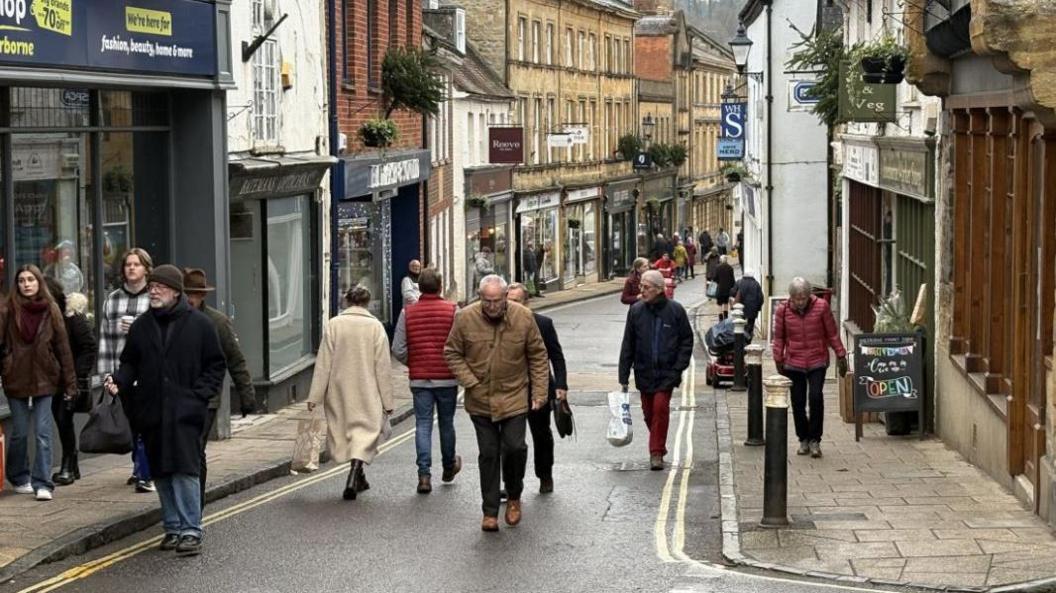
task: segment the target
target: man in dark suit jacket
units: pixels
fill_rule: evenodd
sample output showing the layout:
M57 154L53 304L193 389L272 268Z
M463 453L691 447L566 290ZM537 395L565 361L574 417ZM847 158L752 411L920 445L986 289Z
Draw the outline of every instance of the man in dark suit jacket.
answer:
M540 493L549 493L553 491L553 482L552 469L554 461L554 440L550 426L550 420L552 405L548 405L537 410L529 411L528 420L533 442L535 474L540 480ZM567 396L567 376L565 358L552 319L537 313L533 314L545 344L551 368L549 383L549 400L564 400ZM526 287L518 282L509 286L506 299L526 306L529 294Z

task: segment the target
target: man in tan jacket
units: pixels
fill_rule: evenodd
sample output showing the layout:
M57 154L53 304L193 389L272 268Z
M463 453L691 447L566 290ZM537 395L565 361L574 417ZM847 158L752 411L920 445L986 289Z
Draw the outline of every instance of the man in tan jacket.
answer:
M500 472L508 493L505 521L515 527L521 520L521 496L527 460L527 446L525 438L529 388L531 384L531 410L537 410L546 405L548 396L549 366L546 347L530 310L518 304L507 302L507 282L499 276L490 274L481 280L478 293L481 299L464 310L457 316L445 346L444 355L449 367L465 390L464 407L471 417L478 441L483 518L481 526L484 531L498 531Z

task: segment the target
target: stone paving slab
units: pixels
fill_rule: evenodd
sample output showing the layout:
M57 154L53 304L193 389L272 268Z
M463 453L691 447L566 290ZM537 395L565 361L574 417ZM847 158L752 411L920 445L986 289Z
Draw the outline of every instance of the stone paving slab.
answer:
M790 433L788 445L788 507L790 527L766 531L757 526L762 516L764 447L745 447L747 417L746 394L716 390L719 413L720 474L721 495L734 501L722 508L729 511L736 507L736 515L721 517L739 530L724 537L724 555L736 563L798 573L807 572L836 579L849 574L880 584L983 590L1032 581L1056 581L1056 534L1039 518L1021 504L1017 498L938 439L920 440L918 436L896 437L886 435L882 424L865 424L862 441L854 442L854 424L845 424L839 416L838 385L832 377L826 384L824 456L820 460L794 455L798 443ZM764 359L764 377L776 373L768 352ZM702 335L714 319L703 315L696 330Z

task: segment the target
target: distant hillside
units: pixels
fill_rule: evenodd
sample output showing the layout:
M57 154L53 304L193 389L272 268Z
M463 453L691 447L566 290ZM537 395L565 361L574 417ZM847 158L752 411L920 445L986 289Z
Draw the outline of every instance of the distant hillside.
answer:
M711 35L716 41L725 42L732 38L736 32L738 20L737 15L747 0L675 0L675 6L685 12L689 24Z

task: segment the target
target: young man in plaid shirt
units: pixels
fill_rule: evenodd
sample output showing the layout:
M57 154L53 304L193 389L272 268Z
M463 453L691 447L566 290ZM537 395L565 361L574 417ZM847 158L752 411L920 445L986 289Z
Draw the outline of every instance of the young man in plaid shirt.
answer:
M97 369L101 376L106 377L116 372L119 366L119 357L124 347L127 334L134 320L149 310L149 297L147 291L147 278L153 267L149 254L141 248L131 248L122 256L122 273L123 285L109 294L105 302L100 327L100 336ZM127 483L135 485L137 492L154 492L155 488L151 476L141 438L136 434L132 455L133 463L133 472Z

